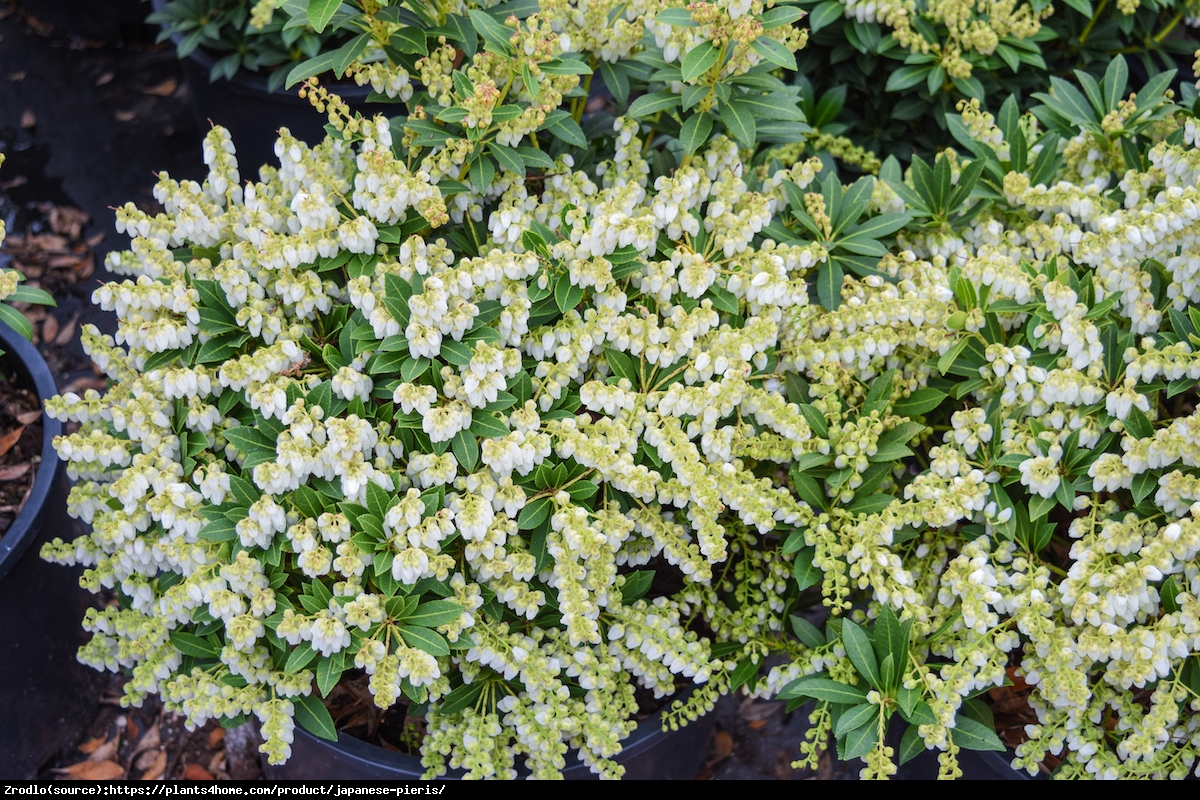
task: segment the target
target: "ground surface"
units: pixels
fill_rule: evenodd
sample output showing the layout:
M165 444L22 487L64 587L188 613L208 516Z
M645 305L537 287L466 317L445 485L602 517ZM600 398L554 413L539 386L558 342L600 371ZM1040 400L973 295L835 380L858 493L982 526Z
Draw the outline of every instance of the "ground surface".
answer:
M0 266L14 266L57 298L56 309L30 311L36 340L63 391L104 387L79 345L79 329L89 323L112 332L114 319L90 305L91 292L109 276L103 268L104 256L128 241L114 232L114 208L130 201L147 211L156 208L151 192L158 170L179 178L202 178L200 142L205 128L192 115L187 87L172 49L154 44L154 31L128 25L100 41L83 39L38 17L38 3L21 6L0 2L0 150L9 160L0 170L0 215L8 224L9 238L0 254ZM81 721L70 743L43 771L43 776L70 779L254 778L262 776L252 732L241 729L226 731L213 724L193 732L151 700L138 710L119 707L122 678L111 674L104 682L94 718ZM708 760L698 779L788 779L845 777L850 772L828 760L816 774L791 770L805 726L804 714L786 714L782 703L726 698L718 707Z

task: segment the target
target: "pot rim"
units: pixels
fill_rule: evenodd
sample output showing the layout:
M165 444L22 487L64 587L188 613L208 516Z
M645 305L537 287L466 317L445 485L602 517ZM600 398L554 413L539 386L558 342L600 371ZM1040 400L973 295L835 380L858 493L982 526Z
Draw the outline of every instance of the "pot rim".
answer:
M420 756L398 753L339 732L338 741L331 741L312 734L297 723L294 730L294 737L307 739L316 746L337 750L344 757L357 763L383 766L398 772L411 772L416 778L425 772ZM663 730L662 719L675 700L686 699L694 689L692 685L678 690L667 699L665 705L652 715L639 721L633 731L621 742L622 750L615 758L619 762L636 758L645 751L656 746L670 735L684 729L684 724L673 730ZM576 750L572 749L567 754L564 770L587 769L580 760ZM466 773L460 768L452 768L436 780L457 780ZM269 766L263 758L264 771L287 769L287 763ZM687 726L701 724L701 718L712 715L711 711L694 720L687 720ZM523 773L518 769L519 778L529 773L527 769Z
M62 433L62 423L45 414L45 400L58 394L56 382L41 354L29 341L6 324L0 322L0 348L17 358L43 404L42 415L43 429L42 458L24 506L9 529L0 539L0 580L7 574L27 550L40 529L40 519L44 511L59 465L58 457L53 445L54 439Z

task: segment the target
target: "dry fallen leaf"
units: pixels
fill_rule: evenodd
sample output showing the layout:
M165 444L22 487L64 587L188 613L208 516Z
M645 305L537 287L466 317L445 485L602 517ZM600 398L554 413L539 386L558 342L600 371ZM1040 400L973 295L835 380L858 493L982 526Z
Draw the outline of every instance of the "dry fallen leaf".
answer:
M20 439L25 427L21 426L6 434L0 437L0 457L8 452Z
M27 108L22 114L20 122L22 128L27 129L31 129L37 125L37 118L34 112Z
M169 97L175 92L178 86L178 81L172 77L154 86L146 88L142 90L144 94L161 97Z
M74 336L77 323L77 315L64 325L63 325L57 336L54 340L54 344L59 347L64 346L70 342Z
M161 743L161 734L158 725L156 724L147 730L138 743L137 749L141 750L157 748Z
M53 341L58 334L59 330L59 324L56 318L52 316L48 316L42 324L42 339L46 341Z
M106 236L105 232L101 231L89 237L85 240L85 244L90 248L96 246L102 242Z
M24 71L15 71L8 74L8 79L14 82L18 82L24 79L27 73Z
M761 728L767 724L768 719L762 718L764 719L757 719L753 721L748 723L748 727L753 730L757 730Z
M7 191L14 188L17 188L27 183L27 177L23 175L18 175L7 181L0 182L0 191Z
M120 765L112 761L92 761L88 760L57 771L81 780L109 780L124 777L125 771Z
M81 752L88 754L94 753L99 748L106 743L107 739L105 736L99 736L80 745L77 749Z
M714 735L713 746L713 756L712 760L717 761L721 760L729 756L733 750L733 739L730 733L726 731L719 731Z
M113 72L109 71L100 75L95 82L96 87L102 86L112 81L115 76Z
M203 766L193 763L187 765L183 772L183 778L189 780L214 780L213 776Z
M210 748L214 748L221 744L225 737L226 732L224 728L217 727L210 732L208 739L208 745Z
M130 110L128 111L118 111L114 114L114 118L120 122L128 122L137 117L137 110Z
M167 764L167 755L165 751L157 753L155 756L151 750L142 755L153 756L153 760L148 765L141 777L142 780L156 780L162 778ZM139 758L139 769L142 769Z
M29 425L41 418L42 412L39 408L31 411L26 412L16 415L17 421L24 425Z
M89 756L88 761L96 762L105 761L115 756L118 750L120 742L120 735L118 734L92 752Z
M14 480L23 476L29 471L30 465L27 463L0 468L0 481L5 481Z

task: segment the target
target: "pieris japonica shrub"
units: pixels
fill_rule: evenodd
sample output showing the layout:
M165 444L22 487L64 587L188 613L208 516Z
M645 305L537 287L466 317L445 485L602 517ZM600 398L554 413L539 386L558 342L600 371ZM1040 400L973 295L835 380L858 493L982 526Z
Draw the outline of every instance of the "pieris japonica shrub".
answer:
M203 184L160 176L157 215L126 206L117 221L133 242L107 265L124 279L96 290L95 301L118 317L115 337L87 328L83 345L109 377L109 391L53 398L48 412L80 427L56 443L75 481L69 510L93 526L89 536L45 548L47 558L86 565L85 585L117 590L121 605L87 613L84 662L130 674L123 702L135 705L154 692L193 725L257 715L271 762L286 760L296 721L320 736L336 736L322 700L348 670L364 670L381 709L406 701L426 711L423 758L431 776L461 766L473 777L557 776L571 749L603 776L618 776L621 741L634 727L636 686L662 698L695 687L666 717L672 727L710 708L720 694L753 681L761 656L791 646L783 621L793 567L779 545L813 513L786 485L792 460L827 448L797 405L784 399L776 349L783 324L809 300L810 279L829 251L815 239L784 244L762 234L794 193L814 184L820 161L781 164L766 151L805 136L798 100L773 73L803 41L792 10L752 4L651 9L608 31L565 3L519 21L475 11L454 16L455 34L380 19L386 50L367 46L351 71L396 90L397 118L360 119L313 82L304 91L330 118L330 138L312 148L281 131L274 165L244 183L229 134L217 127L205 139ZM583 120L587 95L579 83L601 60L624 76L626 99ZM907 218L859 207L843 232L869 249ZM624 113L628 95L638 95L645 124Z
M1200 426L1196 389L1200 373L1200 198L1197 118L1171 102L1166 73L1127 97L1125 61L1118 57L1100 80L1053 81L1030 114L1020 116L1012 99L994 117L965 102L949 122L962 148L943 152L932 165L917 159L904 176L893 166L868 202L879 211L906 208L912 219L872 274L849 275L818 303L786 310L779 359L794 373L784 383L826 448L800 457L792 466L793 486L816 517L789 539L799 585L825 602L833 616L824 631L800 620L795 630L811 649L769 677L786 699L817 701L801 762L811 765L834 733L841 757L864 757L867 776L886 776L922 749L939 749L943 776L956 776L959 749L1002 749L981 693L1005 683L1010 666L1033 688L1029 701L1038 715L1012 765L1034 773L1047 753L1061 757L1057 777L1184 777L1195 768L1200 740L1200 519ZM833 185L773 221L797 231L847 205ZM893 713L910 724L897 749L884 738Z

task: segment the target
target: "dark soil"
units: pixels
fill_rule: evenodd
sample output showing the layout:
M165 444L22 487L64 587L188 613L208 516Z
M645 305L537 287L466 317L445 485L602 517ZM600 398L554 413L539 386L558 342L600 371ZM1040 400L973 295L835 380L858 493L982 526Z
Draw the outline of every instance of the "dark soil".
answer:
M41 457L43 430L40 399L19 368L17 359L9 353L0 357L0 538L6 533L14 520L23 508L33 483Z

